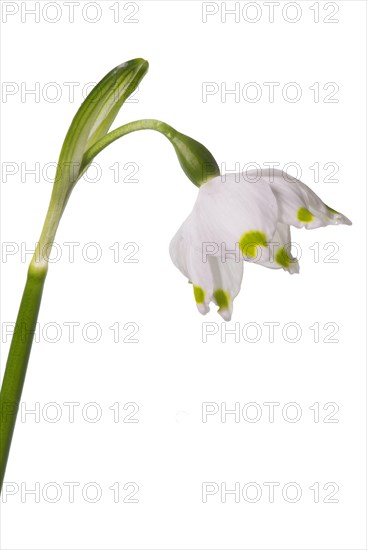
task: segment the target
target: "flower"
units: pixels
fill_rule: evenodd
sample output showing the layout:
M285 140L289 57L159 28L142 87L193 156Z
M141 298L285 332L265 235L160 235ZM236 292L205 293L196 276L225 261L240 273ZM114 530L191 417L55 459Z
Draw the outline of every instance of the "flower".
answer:
M248 171L245 178L242 174L232 174L214 177L201 186L192 212L180 227L170 244L170 255L174 264L189 280L193 285L195 300L200 313L207 314L211 300L219 307L218 313L227 321L231 319L234 299L240 291L243 272L243 260L251 261L270 268L281 268L292 274L300 272L298 261L290 254L291 244L290 225L300 228L313 229L327 225L352 224L345 216L323 203L317 195L303 183L280 170L266 169L259 175L257 170Z

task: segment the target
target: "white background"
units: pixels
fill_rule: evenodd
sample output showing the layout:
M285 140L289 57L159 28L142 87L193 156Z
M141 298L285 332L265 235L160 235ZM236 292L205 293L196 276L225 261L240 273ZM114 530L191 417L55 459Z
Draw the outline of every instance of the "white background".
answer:
M40 314L40 341L34 344L23 396L24 408L38 411L18 419L5 482L6 503L2 503L2 549L365 549L364 526L365 450L364 281L365 255L365 145L365 2L280 2L270 23L267 3L240 7L240 21L224 12L235 3L211 3L212 14L204 24L202 2L119 2L108 2L90 3L81 0L75 7L75 22L68 22L70 9L64 2L2 2L2 79L7 86L2 97L2 171L15 167L2 186L2 240L15 254L2 256L2 329L15 319L31 253L22 259L21 250L35 247L53 184L23 171L56 162L65 133L81 101L84 86L103 77L112 67L137 56L149 59L150 69L133 101L122 107L116 125L140 118L159 118L206 144L224 170L250 163L296 163L302 171L302 178L325 202L353 219L353 226L328 227L315 231L293 230L292 237L302 247L301 274L293 276L246 263L241 293L235 301L233 320L225 325L214 309L204 318L197 313L190 286L170 261L168 241L191 210L197 191L181 171L171 146L160 135L149 132L131 135L113 144L96 159L102 176L95 182L79 181L56 234L62 257L50 267ZM202 422L202 406L206 401L245 412L241 416L213 414ZM237 85L251 96L250 81L263 93L257 102L224 93ZM281 93L293 81L303 93L294 103ZM223 494L237 483L240 490L250 482L247 498ZM124 404L137 403L136 423L127 422ZM126 243L137 243L136 264L122 261L133 248L123 249ZM210 481L218 491L202 502L202 484ZM122 341L132 330L125 323L138 324L137 343ZM204 82L214 83L219 92L202 100ZM122 502L133 489L125 483L138 484L137 503ZM96 242L103 256L96 263L88 260L96 250L85 245ZM137 165L136 182L124 181L130 170L126 163ZM11 339L3 331L3 369ZM71 344L67 323L80 323ZM66 242L79 243L71 263ZM116 263L110 247L119 242L120 258ZM119 162L120 181L115 182L111 166ZM72 503L66 483L78 483ZM110 327L119 324L121 333L117 344ZM75 403L75 421L71 423L67 403ZM113 485L120 484L120 502L114 502ZM270 102L268 81L279 83ZM203 340L206 321L216 333ZM337 485L336 502L323 502ZM267 323L278 323L272 343ZM330 166L337 166L336 181L329 182ZM98 342L90 343L97 325L102 336ZM119 421L114 423L113 403L119 403ZM26 9L40 8L39 23ZM275 404L274 422L269 421L269 402ZM240 330L240 340L226 333L225 329ZM272 503L268 482L277 483ZM320 486L320 503L315 500L314 483ZM74 100L69 94L71 82L77 83ZM39 85L39 96L23 93ZM102 415L98 422L90 421L97 409ZM303 493L292 503L295 487ZM319 163L320 177L309 167ZM97 487L101 499L91 503ZM302 415L297 422L290 421L295 412ZM26 492L35 487L39 497ZM258 422L250 422L257 409Z

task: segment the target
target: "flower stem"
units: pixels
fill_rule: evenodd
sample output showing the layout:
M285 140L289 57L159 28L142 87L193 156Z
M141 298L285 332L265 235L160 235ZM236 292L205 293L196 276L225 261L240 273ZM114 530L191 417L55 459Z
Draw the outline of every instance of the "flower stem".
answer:
M92 146L84 155L81 169L85 170L86 168L98 153L99 153L110 144L116 140L130 133L142 130L152 130L160 132L170 139L176 132L171 126L159 120L153 119L143 119L128 123L110 132Z
M32 261L29 268L27 279L21 302L10 349L0 395L0 490L1 490L11 443L29 358L33 340L44 284L47 273L47 263L39 267Z
M144 119L128 123L116 129L105 135L91 146L85 153L82 160L80 172L83 173L88 167L94 158L105 148L116 140L130 133L141 130L153 130L162 134L170 141L174 148L182 169L190 180L198 187L213 177L220 175L219 167L214 157L204 145L188 136L181 133L176 130L171 126L159 120L153 119Z

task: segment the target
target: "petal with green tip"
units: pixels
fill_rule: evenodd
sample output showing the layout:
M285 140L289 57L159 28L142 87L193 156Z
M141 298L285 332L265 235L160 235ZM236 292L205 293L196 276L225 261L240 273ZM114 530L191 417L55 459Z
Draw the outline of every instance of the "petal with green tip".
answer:
M227 321L231 318L233 306L233 300L237 295L241 286L243 271L243 261L240 257L237 261L231 257L222 262L220 257L210 256L205 262L198 248L197 236L190 216L183 224L170 243L170 255L173 262L178 268L193 284L194 295L196 304L200 313L205 314L209 311L209 305L212 300L219 305L218 313Z
M274 269L278 269L282 268L292 274L295 273L299 273L299 267L298 260L291 255L291 246L292 248L290 228L289 225L278 223L276 230L266 249L262 249L262 254L258 257L254 263L257 263L262 266Z
M330 208L307 186L299 180L280 170L272 169L264 169L262 172L262 180L271 187L277 201L279 214L278 219L279 222L297 227L304 227L308 229L314 229L320 227L329 225L344 224L351 225L350 220L340 213ZM251 171L247 174L251 177Z

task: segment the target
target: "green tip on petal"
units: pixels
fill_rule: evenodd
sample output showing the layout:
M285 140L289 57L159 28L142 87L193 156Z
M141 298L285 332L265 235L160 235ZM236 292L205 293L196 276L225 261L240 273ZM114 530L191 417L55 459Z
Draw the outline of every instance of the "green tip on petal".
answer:
M195 286L193 287L195 300L197 304L201 304L203 303L205 298L205 294L204 290L200 287L199 286Z
M305 208L303 207L299 209L297 213L297 217L299 221L307 223L311 222L314 218L313 214L308 210Z
M266 236L263 232L257 231L250 231L243 234L239 242L240 247L242 254L248 257L255 258L257 255L257 246L262 246L267 247L267 240Z
M275 258L276 263L281 266L285 269L289 269L290 263L290 259L284 247L281 247L277 252Z
M341 213L332 208L325 204L325 206L330 213L331 211L331 213L340 215Z
M230 301L230 297L228 293L221 289L216 289L218 290L214 291L213 296L219 308L219 310L225 309L229 309Z
M341 224L352 225L352 222L345 216L340 212L332 208L325 204L325 206L329 215L329 219L331 219L333 223L337 224Z

